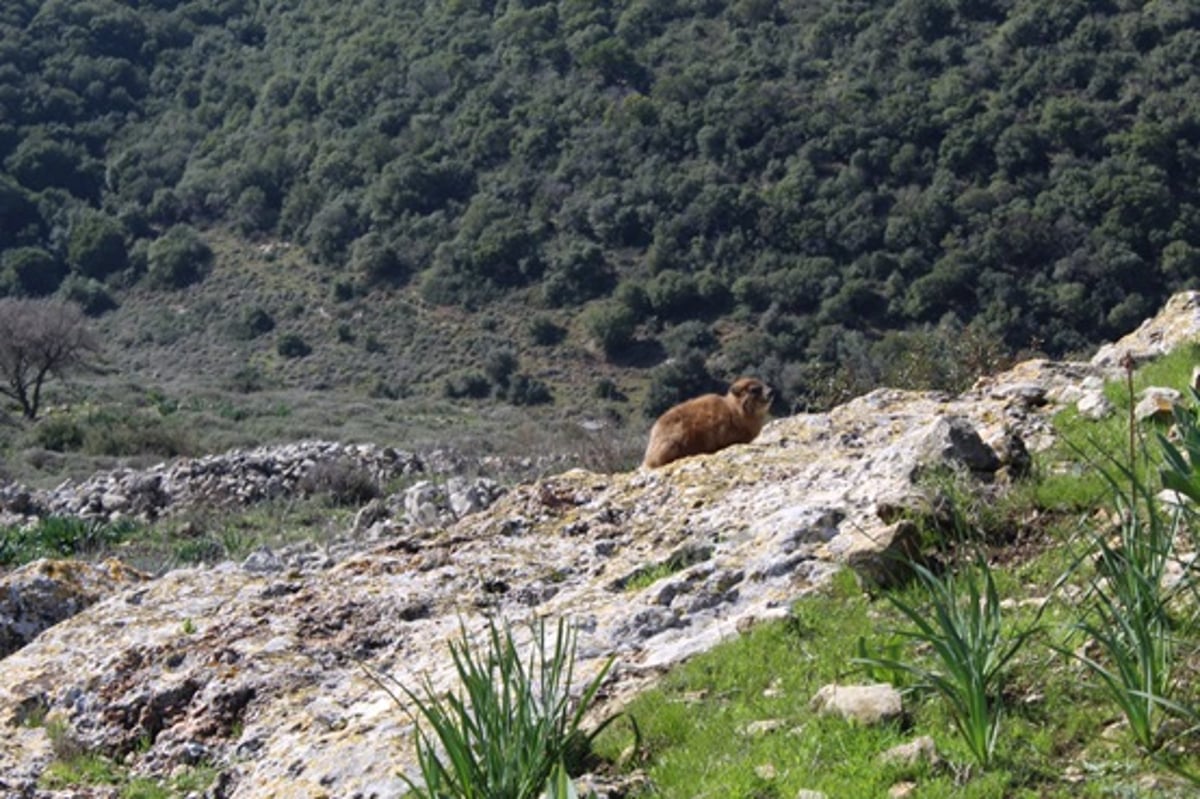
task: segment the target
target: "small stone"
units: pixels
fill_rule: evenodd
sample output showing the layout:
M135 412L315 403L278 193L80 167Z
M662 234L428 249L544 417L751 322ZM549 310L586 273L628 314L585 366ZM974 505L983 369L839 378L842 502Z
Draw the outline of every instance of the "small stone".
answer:
M934 740L929 736L921 736L909 742L895 746L882 753L879 758L885 764L909 767L915 766L923 761L935 766L940 760Z
M778 776L777 768L771 763L765 763L755 767L755 773L760 779L768 781L773 780Z
M917 787L916 783L908 781L897 783L889 788L888 795L889 799L905 799L915 794Z
M751 722L743 728L743 734L750 737L758 737L775 732L783 728L785 721L778 719L767 719Z
M796 794L796 799L828 799L826 794L822 792L808 789L802 789Z
M248 572L258 574L277 573L285 567L282 561L270 548L260 547L249 554L242 564L242 569Z
M820 689L810 702L810 708L822 715L838 715L847 720L868 725L876 724L896 719L902 715L903 707L900 693L892 686L885 683L866 685L826 685Z

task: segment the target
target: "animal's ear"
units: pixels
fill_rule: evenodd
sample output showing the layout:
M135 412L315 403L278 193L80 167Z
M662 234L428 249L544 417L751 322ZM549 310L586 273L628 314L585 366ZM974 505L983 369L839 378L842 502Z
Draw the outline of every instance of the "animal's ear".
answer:
M745 395L749 386L749 381L743 379L739 379L730 386L729 393L736 397L741 397Z

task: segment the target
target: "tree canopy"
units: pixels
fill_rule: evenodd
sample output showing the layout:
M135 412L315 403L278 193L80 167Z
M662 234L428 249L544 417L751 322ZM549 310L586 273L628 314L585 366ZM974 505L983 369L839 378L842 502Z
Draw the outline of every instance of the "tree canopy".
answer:
M244 235L293 239L330 270L355 269L368 283L400 275L432 301L478 307L519 291L550 308L599 304L589 321L617 348L614 320L658 329L700 318L732 325L711 357L728 371L845 359L855 347L869 352L887 331L965 325L1013 348L1035 346L1057 355L1124 332L1172 291L1200 283L1200 6L1185 0L605 0L456 0L439 4L404 0L171 0L11 0L0 14L0 229L8 293L41 293L71 272L98 279L123 268L138 239L159 239L178 226L229 225ZM161 279L165 285L200 277L202 271ZM616 311L630 297L649 301Z

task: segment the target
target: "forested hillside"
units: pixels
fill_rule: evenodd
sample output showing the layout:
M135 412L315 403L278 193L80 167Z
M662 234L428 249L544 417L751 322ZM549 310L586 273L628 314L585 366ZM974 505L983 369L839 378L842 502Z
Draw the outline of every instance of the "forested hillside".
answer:
M836 371L856 386L899 377L906 351L934 352L968 362L1000 349L1038 348L1056 356L1120 334L1152 312L1169 291L1200 282L1200 5L1190 0L495 0L5 0L0 15L0 294L37 295L59 291L101 314L134 283L171 290L203 279L213 256L206 237L217 228L254 241L291 240L334 277L342 299L397 285L437 306L536 308L567 318L616 361L633 345L677 356L675 381L756 371L796 398ZM936 383L950 367L929 367L925 377Z

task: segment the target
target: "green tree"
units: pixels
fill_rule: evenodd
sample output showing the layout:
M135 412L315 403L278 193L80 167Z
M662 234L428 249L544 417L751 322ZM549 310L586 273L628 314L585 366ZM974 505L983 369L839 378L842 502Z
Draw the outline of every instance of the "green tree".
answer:
M214 257L213 252L202 236L191 226L180 224L172 227L162 236L149 245L147 256L147 276L151 283L160 288L173 289L182 288L203 278L211 265Z
M128 253L126 245L126 231L119 221L102 212L88 210L80 214L71 225L67 249L67 260L73 270L85 276L102 279L111 274L123 270L128 264Z
M42 296L53 293L61 283L67 271L64 265L45 250L35 247L24 247L5 251L0 262L0 290L30 296Z

